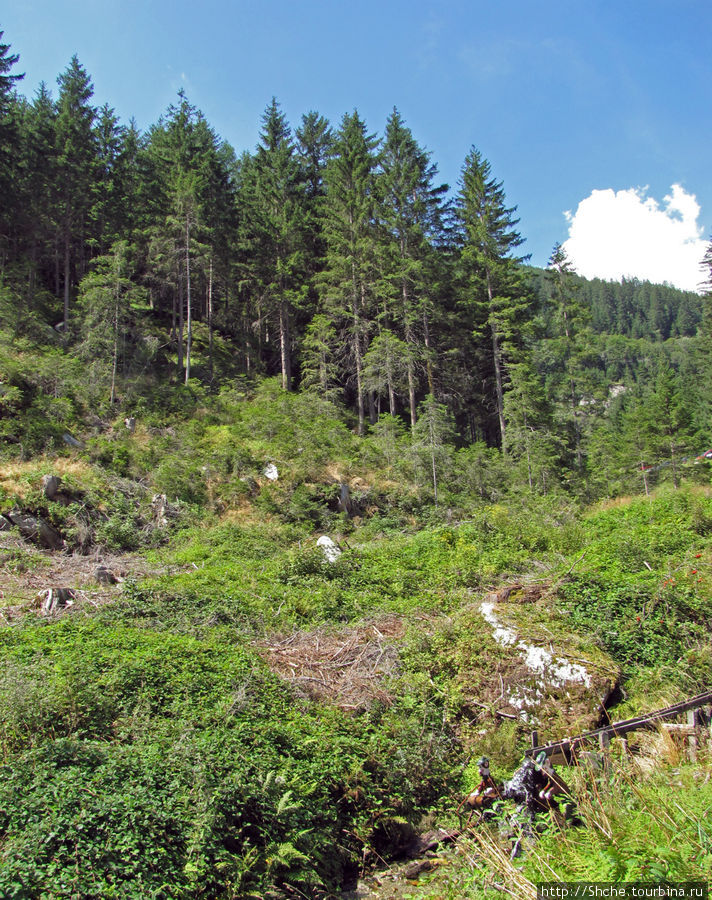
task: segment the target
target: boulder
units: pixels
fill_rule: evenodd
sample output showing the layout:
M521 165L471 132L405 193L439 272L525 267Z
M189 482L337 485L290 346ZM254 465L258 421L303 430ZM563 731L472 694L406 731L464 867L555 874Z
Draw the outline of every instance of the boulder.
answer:
M341 555L342 551L334 541L329 537L323 534L317 541L317 546L320 547L323 553L325 560L330 563L335 563Z
M279 477L279 473L277 467L272 463L268 463L263 470L263 474L268 480L272 481L276 481Z
M18 528L23 538L33 541L48 549L55 550L63 549L64 541L60 533L51 525L38 517L23 513L18 510L13 510L7 518Z
M596 727L610 695L620 678L619 666L596 643L594 636L570 634L566 631L559 615L546 599L546 591L542 585L538 592L515 584L514 590L488 594L479 604L479 612L496 644L498 663L496 676L477 699L487 699L496 704L498 714L527 724L534 730L546 725L548 733L547 738L554 739L563 729L581 731ZM520 612L524 602L532 614L525 617Z
M62 436L63 441L69 446L79 449L85 449L85 444L80 440L79 440L66 431Z
M42 487L45 498L49 500L54 500L61 484L61 477L54 475L44 475L42 478Z

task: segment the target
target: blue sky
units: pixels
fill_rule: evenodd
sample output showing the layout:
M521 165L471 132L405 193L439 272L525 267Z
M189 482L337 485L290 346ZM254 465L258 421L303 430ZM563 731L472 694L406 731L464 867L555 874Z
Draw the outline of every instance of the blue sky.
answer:
M395 104L419 142L430 150L443 180L456 187L462 162L473 144L486 156L520 217L520 227L533 263L544 266L555 242L563 241L582 274L615 277L613 261L642 278L649 256L656 279L694 285L700 274L692 270L712 232L712 117L709 96L712 80L712 4L707 0L448 0L365 0L352 4L328 0L205 0L201 5L180 0L24 0L5 9L0 24L26 75L20 90L31 97L42 79L56 91L56 79L75 52L93 79L97 106L109 101L124 122L133 115L142 129L155 122L182 87L220 135L239 151L255 148L263 110L275 94L293 125L312 108L337 125L343 113L357 108L372 131L380 133Z

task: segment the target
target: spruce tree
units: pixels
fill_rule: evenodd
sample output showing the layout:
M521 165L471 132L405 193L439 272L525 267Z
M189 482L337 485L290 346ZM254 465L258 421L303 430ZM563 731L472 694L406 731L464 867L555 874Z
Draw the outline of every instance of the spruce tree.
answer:
M261 297L265 313L275 323L279 339L279 353L282 389L291 391L293 374L293 313L305 297L307 277L305 263L306 241L306 197L305 182L289 126L274 97L263 116L263 126L254 164L255 192L246 213L249 221L250 237L248 264L249 275Z
M420 148L395 108L388 119L380 160L379 196L380 201L379 213L384 234L381 247L381 263L384 285L383 328L395 330L405 345L402 363L407 375L408 403L412 428L416 421L417 366L429 358L425 342L428 338L432 303L432 275L430 264L434 244L442 234L442 196L447 189L446 185L433 185L438 168L430 162L429 154ZM388 386L392 404L394 391ZM433 390L431 375L429 388Z
M120 360L125 353L129 330L133 323L132 304L143 299L145 291L132 281L128 244L124 241L116 241L110 249L110 253L95 258L92 263L92 271L83 278L79 286L78 305L81 311L81 342L78 349L81 357L86 360L91 372L90 382L94 389L108 385L110 406L116 403Z
M306 279L306 296L297 312L297 320L301 331L305 331L318 306L318 278L324 267L326 247L323 231L323 207L326 191L324 175L334 138L329 122L314 110L303 115L300 126L296 129L297 155L301 167L305 190L303 210L304 238L304 271Z
M4 258L9 249L13 220L18 210L18 198L16 188L18 173L18 163L20 155L19 130L20 104L15 94L15 84L24 78L24 74L11 72L19 60L19 55L10 53L10 45L2 42L4 32L0 30L0 196L2 200L0 207L0 270L4 267Z
M98 111L95 125L96 155L96 170L92 185L92 203L89 212L90 235L89 242L95 254L103 254L107 252L112 243L121 237L120 232L123 225L117 194L119 190L116 176L124 129L121 125L113 109L107 103Z
M364 357L367 347L377 279L377 249L375 176L377 139L367 133L365 124L355 111L343 117L325 174L327 192L324 204L324 233L327 249L325 267L320 283L323 308L343 338L346 349L342 362L347 380L354 384L358 414L358 434L365 434L366 390L364 382ZM375 421L375 409L371 409L371 418Z
M579 299L575 271L562 246L557 243L554 247L548 263L547 275L550 289L550 308L548 312L548 333L540 346L540 357L548 360L547 385L551 396L566 412L563 418L568 427L576 469L580 471L583 466L583 424L584 408L581 404L586 376L586 357L591 339L587 326L589 318L588 311Z
M159 292L170 294L172 302L171 319L171 334L177 345L177 363L186 383L191 378L193 322L197 315L196 288L207 285L208 307L211 303L213 262L218 225L232 201L227 197L228 181L217 137L204 118L181 91L178 103L169 107L167 115L151 130L148 148L149 170L153 172L154 192L159 195L150 232L149 263L152 277Z
M507 351L514 343L519 322L529 303L519 270L519 264L523 258L514 256L513 251L524 242L516 230L515 207L507 207L502 184L492 177L489 163L473 146L464 163L456 205L456 210L461 230L461 263L465 277L466 305L470 310L473 333L489 342L489 355L494 377L494 398L502 451L506 454L507 446L504 395L507 382Z
M451 443L455 436L454 424L446 406L438 401L431 395L427 395L420 405L419 414L413 434L412 451L416 460L425 470L429 470L430 479L432 483L434 504L438 505L440 484L443 471L451 463Z
M87 72L74 55L66 71L58 77L59 90L56 127L58 205L58 235L63 264L64 331L66 342L69 323L70 296L74 285L80 278L87 260L88 217L91 204L93 182L96 176L96 137L93 129L96 112L89 102L93 95L93 86Z
M43 290L53 289L56 296L60 293L59 274L57 270L56 245L57 164L56 159L56 109L46 84L41 83L33 102L24 104L20 127L21 141L21 164L15 180L16 188L21 199L14 218L13 225L18 245L18 253L26 279L26 305L29 312L36 308L38 297Z
M697 381L697 418L700 423L702 433L708 441L712 440L712 392L709 387L712 383L712 241L710 241L701 263L701 267L703 274L703 280L700 286L703 293L702 302L702 315L695 340L694 349L694 354L699 374Z

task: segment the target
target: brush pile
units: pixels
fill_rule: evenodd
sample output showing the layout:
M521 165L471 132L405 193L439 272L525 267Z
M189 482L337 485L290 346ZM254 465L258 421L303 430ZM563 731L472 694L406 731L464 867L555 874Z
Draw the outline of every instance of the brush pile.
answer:
M287 637L276 637L269 642L259 644L260 652L272 669L299 691L311 699L331 701L344 710L359 711L366 709L376 700L389 705L393 700L388 690L388 679L398 672L399 655L396 643L405 634L405 624L399 616L388 616L347 629L335 630L323 628L307 632L296 632Z

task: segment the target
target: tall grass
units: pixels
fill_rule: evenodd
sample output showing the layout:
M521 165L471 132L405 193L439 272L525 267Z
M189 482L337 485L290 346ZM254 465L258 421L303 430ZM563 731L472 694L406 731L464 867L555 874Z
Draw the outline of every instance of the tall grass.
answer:
M510 811L499 824L473 829L464 846L464 857L475 875L471 896L477 896L479 890L495 882L512 897L533 900L538 882L708 881L712 873L712 761L708 749L700 753L697 764L687 762L681 749L665 732L653 737L643 736L633 756L618 746L605 768L598 770L583 766L566 772L582 825L573 826L555 811L531 825L515 821ZM524 852L517 858L512 858L512 848L518 840Z

